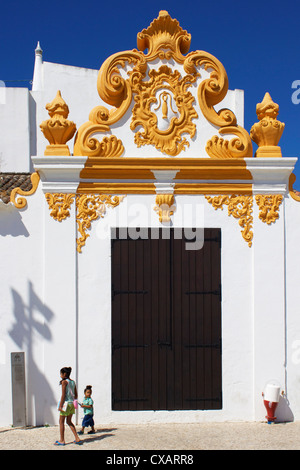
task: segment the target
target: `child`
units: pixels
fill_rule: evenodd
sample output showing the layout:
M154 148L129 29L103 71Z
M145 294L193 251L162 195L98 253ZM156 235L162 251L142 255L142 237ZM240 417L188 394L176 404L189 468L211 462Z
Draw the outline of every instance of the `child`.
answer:
M62 385L62 393L58 408L60 412L59 422L60 432L60 440L55 442L55 445L65 446L64 432L65 430L64 424L66 418L67 423L71 430L75 438L74 444L81 444L82 442L79 438L74 425L72 422L72 415L75 414L75 408L73 403L74 399L77 399L77 392L76 385L74 381L70 379L70 375L72 370L71 367L65 367L60 370L60 374L61 378L60 385ZM65 412L62 408L66 401L67 405Z
M84 410L84 417L82 423L82 428L79 432L80 435L84 434L84 428L87 427L91 427L91 431L88 432L88 434L93 434L95 433L93 416L93 401L91 397L92 393L92 387L91 385L87 385L84 391L84 393L85 397L83 401L80 405Z

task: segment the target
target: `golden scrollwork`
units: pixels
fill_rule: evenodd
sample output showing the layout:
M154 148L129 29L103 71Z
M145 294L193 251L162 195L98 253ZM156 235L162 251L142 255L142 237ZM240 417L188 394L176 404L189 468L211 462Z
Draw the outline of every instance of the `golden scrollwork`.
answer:
M55 155L70 156L69 146L65 143L72 138L76 131L76 125L71 121L67 120L69 109L62 97L59 89L53 101L45 106L51 118L41 123L40 127L44 135L51 145L46 146L45 155Z
M104 194L100 195L90 194L82 194L76 196L76 200L77 214L76 218L78 226L78 230L81 236L77 240L77 251L81 254L82 249L89 234L87 232L88 229L90 229L92 221L96 220L99 218L103 218L106 211L106 207L114 207L118 206L125 196L113 196Z
M100 143L96 138L92 137L93 133L99 132L99 128L97 125L93 126L90 122L84 124L80 129L81 135L83 142L79 151L78 146L78 138L79 134L76 135L74 146L74 154L79 155L87 155L91 157L95 156L100 157L105 157L109 158L120 157L124 151L124 147L122 141L115 136L105 136Z
M189 134L191 138L195 135L195 124L190 121L198 116L193 106L194 98L187 88L201 76L200 67L209 72L209 77L200 82L197 94L200 108L205 118L212 124L218 127L221 135L231 134L237 136L229 140L215 136L207 143L206 151L211 158L235 158L252 156L252 142L246 130L237 125L237 119L232 110L226 108L216 111L214 107L224 99L228 90L228 79L225 69L219 60L209 53L202 51L189 52L191 35L181 28L177 20L173 18L163 9L146 30L142 30L137 36L137 45L139 50L126 51L114 54L103 63L98 74L97 87L100 98L113 108L109 109L104 106L96 106L90 114L89 121L81 126L77 134L74 147L74 155L106 156L106 141L98 142L94 135L98 133L110 133L112 125L118 122L128 110L134 96L135 103L131 127L135 134L134 140L137 146L153 145L161 152L174 156L185 150L189 143L182 133ZM184 76L164 64L157 72L153 69L148 70L148 64L157 59L168 61L171 67L175 63L182 65L186 75ZM109 156L121 156L125 150L121 141L116 146L116 136L105 137L114 140L114 145L110 145ZM143 131L135 129L142 125ZM145 80L148 71L149 81Z
M257 104L256 111L259 122L254 124L251 129L250 134L252 139L258 146L255 156L258 157L282 157L281 149L278 144L284 130L285 124L276 119L279 112L279 108L278 104L274 103L269 93L266 93L262 102Z
M172 72L171 68L163 64L158 70L152 69L149 73L150 80L146 82L140 80L134 82L132 89L136 94L135 99L136 104L133 109L133 116L130 128L133 130L138 126L142 126L143 130L136 133L134 140L138 147L148 144L154 145L159 150L169 155L176 156L190 144L182 134L188 134L193 137L196 131L196 126L191 119L199 117L193 107L194 97L187 89L196 79L198 75L186 75L183 79L178 71ZM161 113L155 113L158 109Z
M36 172L35 172L31 174L31 179L32 187L30 191L24 191L17 187L12 190L10 197L10 202L14 204L16 208L21 209L25 208L27 204L27 202L24 196L16 199L16 195L27 196L34 194L37 189L40 179L40 175Z
M214 107L224 99L228 90L228 79L226 71L221 62L212 55L203 51L195 51L187 55L184 64L185 71L188 73L195 73L198 66L202 66L206 70L211 69L209 78L202 81L198 88L198 99L201 110L206 119L214 125L220 127L219 132L221 135L228 134L238 135L229 141L214 135L207 143L206 150L210 158L239 158L252 157L252 144L251 139L247 131L243 128L237 125L237 120L235 115L231 109L223 108L217 112Z
M133 50L117 53L109 57L102 65L98 74L97 87L100 98L106 103L114 107L110 109L103 106L97 106L90 111L89 121L83 124L79 129L76 135L74 147L74 155L89 156L108 156L103 151L103 145L93 137L93 134L99 133L110 132L110 127L122 118L130 106L132 99L131 80L134 80L141 75L145 76L147 66L143 52ZM124 68L126 63L135 65L128 78L124 79L121 74L119 68ZM120 157L125 149L120 139L114 153L110 151L110 156ZM110 139L116 139L115 135L107 138Z
M223 139L217 136L213 136L207 143L206 150L209 156L213 158L224 159L235 158L248 157L252 156L252 145L250 137L246 130L239 126L234 127L229 125L228 127L224 127L219 130L219 134L234 134L238 136L230 140Z
M209 196L204 196L207 200L215 209L215 210L219 209L223 210L223 205L228 205L228 216L232 215L234 218L238 219L240 227L242 228L241 232L242 236L247 243L250 248L252 245L253 233L252 229L253 223L253 218L252 214L253 208L253 196L235 195L228 196L226 195L222 195L213 197Z
M296 180L296 175L293 173L292 172L289 178L289 194L295 201L300 202L300 194L299 192L294 190L293 187L294 184Z
M45 197L48 203L50 211L50 215L57 221L61 221L65 219L70 216L70 208L75 198L75 194L63 193L45 193Z
M157 58L170 60L169 59L173 58L180 63L184 62L185 58L184 54L185 54L189 51L191 40L191 35L181 28L178 21L170 16L166 10L160 10L158 18L154 19L148 28L137 34L137 46L142 51L148 48L147 59L149 60L153 60Z
M158 194L156 197L156 205L153 209L158 213L159 217L159 221L162 223L166 223L170 222L171 218L170 217L174 214L175 208L174 203L175 199L173 194Z
M274 222L279 218L279 207L283 200L283 196L279 194L275 195L256 195L255 198L257 204L259 208L259 218L265 223L269 225Z
M235 114L231 110L224 108L217 112L213 107L224 99L228 90L228 79L226 71L222 63L210 53L203 51L194 51L187 55L183 65L186 73L193 74L197 73L197 67L202 67L206 70L211 70L209 78L207 78L201 82L198 88L198 99L201 110L206 119L214 125L219 127L228 126L235 126L237 121Z

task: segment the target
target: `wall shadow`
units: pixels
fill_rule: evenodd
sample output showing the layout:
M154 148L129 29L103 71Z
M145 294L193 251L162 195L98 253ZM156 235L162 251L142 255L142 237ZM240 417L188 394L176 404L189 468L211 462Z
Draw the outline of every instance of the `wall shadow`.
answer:
M21 296L15 289L11 289L13 301L13 312L15 319L11 329L8 333L19 349L21 351L25 351L27 403L27 425L41 425L54 423L56 419L51 411L51 407L57 403L50 385L47 380L45 374L39 370L34 358L35 348L35 344L38 340L38 336L42 337L41 341L51 341L52 337L51 331L48 325L54 318L53 312L43 303L35 292L32 284L29 280L28 285L28 306L24 301Z
M289 400L288 400L286 395L280 395L279 401L275 414L277 418L276 422L293 422L294 420L294 416L292 410L291 411Z
M22 218L19 210L18 210L11 204L5 204L0 201L1 216L0 233L1 236L5 236L10 235L14 237L21 236L29 237L29 233L22 220Z

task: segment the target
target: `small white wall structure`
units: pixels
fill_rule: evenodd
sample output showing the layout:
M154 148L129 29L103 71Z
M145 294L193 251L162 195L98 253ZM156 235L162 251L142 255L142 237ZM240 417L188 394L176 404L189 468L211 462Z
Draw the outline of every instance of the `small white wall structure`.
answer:
M8 426L12 420L10 353L25 351L28 425L57 424L57 403L60 396L59 370L70 365L81 397L86 384L92 384L96 423L263 421L265 416L262 394L267 382L277 380L283 392L277 410L277 419L283 421L300 420L299 376L300 326L299 316L300 294L297 284L297 269L299 259L300 198L293 190L295 158L283 156L278 144L285 125L277 119L279 108L268 93L257 106L258 121L248 133L244 128L244 98L242 90L228 90L227 72L217 58L203 51L189 52L191 36L164 10L148 27L138 34L137 49L114 54L106 60L99 71L43 62L41 46L37 46L32 90L7 88L0 107L0 122L3 135L0 145L0 245L2 265L0 288L0 367L2 387L0 393L0 426ZM205 229L220 231L220 285L219 300L221 337L219 346L205 343L189 345L202 350L209 347L219 354L221 382L218 405L209 407L206 396L196 397L195 406L160 408L130 403L132 399L123 391L120 398L127 403L122 410L114 405L113 358L113 297L117 287L113 285L113 243L115 230L126 227L128 240L142 239L142 229L198 230L203 235ZM176 367L188 368L191 383L201 372L201 363L181 363L174 361ZM165 277L157 271L160 281L161 290ZM136 369L145 377L146 371L144 366ZM259 146L254 154L252 140ZM199 305L196 317L203 314ZM138 342L126 346L142 346Z

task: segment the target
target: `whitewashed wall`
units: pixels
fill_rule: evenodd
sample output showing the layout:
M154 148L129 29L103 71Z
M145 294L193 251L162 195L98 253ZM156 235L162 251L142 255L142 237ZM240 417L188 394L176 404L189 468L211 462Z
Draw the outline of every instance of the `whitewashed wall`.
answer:
M285 357L286 365L286 390L289 403L291 418L298 420L300 419L300 396L299 392L300 378L300 300L299 277L300 245L299 240L300 214L300 203L291 198L286 199L286 208L285 219L286 223L285 230L286 259L285 280L286 291L285 320L287 328L286 331Z
M40 89L36 91L30 91L35 103L37 136L36 137L36 151L30 155L43 155L48 141L46 140L39 127L42 121L49 119L48 111L45 108L46 104L51 102L55 97L58 90L60 90L63 98L69 107L69 114L68 119L76 123L77 129L85 122L88 121L88 117L91 109L99 104L100 99L97 90L97 82L98 70L87 69L83 68L45 62L42 63L42 75L43 79ZM73 140L68 143L72 154L73 151Z
M70 112L69 119L75 122L78 127L88 120L89 113L93 107L97 105L100 99L96 88L98 70L87 69L44 62L41 71L43 79L41 86L38 90L31 91L26 88L1 88L0 103L0 126L1 130L0 145L0 172L29 172L33 171L31 155L43 155L48 142L41 131L39 126L42 121L49 119L48 113L44 106L55 98L57 91L61 90L62 95L69 107ZM73 141L70 141L70 150L73 151Z
M70 112L68 119L76 123L77 129L88 120L90 110L99 105L109 106L100 99L97 90L97 84L98 70L89 69L46 62L40 63L40 75L39 83L33 83L33 91L25 88L5 88L0 97L0 120L1 130L0 153L0 172L28 172L33 171L31 156L36 155L42 156L48 143L39 127L42 121L50 119L45 106L54 99L58 90L60 90L63 98L67 104ZM192 156L207 157L205 146L208 139L218 131L204 118L196 99L196 86L190 88L195 98L195 106L199 119L195 120L198 134L190 142L190 147L180 155L186 157ZM112 132L119 138L127 142L125 156L140 156L141 152L134 143L134 133L129 128L131 117L129 110L121 121L112 127ZM244 106L244 90L229 90L224 100L217 106L216 111L226 106L235 113L240 126L243 126ZM160 152L152 146L143 146L142 156L163 156ZM68 144L73 153L74 138ZM203 80L208 72L202 71Z
M215 411L141 412L111 412L111 339L110 228L128 223L144 226L159 226L158 216L153 210L155 196L128 195L116 209L108 209L105 218L94 222L81 255L76 252L76 232L75 203L71 208L71 217L59 223L50 216L49 209L40 185L36 193L27 198L27 208L20 210L0 202L0 253L1 265L0 296L0 370L2 386L0 390L0 426L6 426L12 423L11 398L10 352L25 351L26 356L28 424L58 424L56 405L59 398L59 369L64 366L72 366L80 397L86 384L93 384L96 423L167 421L177 422L237 420L241 421L264 420L265 413L261 394L268 380L277 380L287 395L287 400L281 399L277 414L280 419L300 419L299 373L300 355L300 323L299 319L300 291L298 287L300 204L287 196L280 208L280 219L269 227L258 219L258 206L253 203L253 245L250 249L241 235L238 220L228 216L227 209L215 211L203 196L176 196L177 209L173 217L174 227L182 227L182 208L192 206L202 208L204 217L196 220L194 211L191 220L184 219L185 226L203 223L205 227L220 227L222 231L222 345L223 409ZM1 104L0 123L4 138L1 142L1 172L33 171L30 155L43 155L47 143L38 125L49 116L44 106L53 99L59 88L70 109L69 119L79 126L87 120L90 110L100 103L96 87L98 71L43 62L41 86L30 92L25 89L7 89L6 102ZM243 91L230 91L221 106L227 106L237 114L239 124L243 125ZM193 140L190 148L183 156L205 156ZM203 143L211 136L212 126L202 127L203 122L200 127ZM124 117L125 127L112 130L119 138L130 121L128 115ZM142 150L141 156L157 155L151 147ZM132 156L136 148L126 154ZM135 217L138 207L142 208Z
M221 227L222 231L222 338L223 352L222 356L223 378L223 410L213 411L184 411L170 412L166 411L122 412L111 411L111 334L110 327L111 321L110 238L106 235L116 222L123 226L122 220L129 212L129 223L135 225L134 214L139 213L138 222L141 226L159 227L158 215L153 211L156 196L139 196L137 204L137 196L127 196L122 203L94 225L90 237L78 258L80 284L79 289L79 331L82 333L92 314L94 328L99 332L93 338L88 330L89 349L93 351L92 360L90 354L79 354L79 374L84 383L89 383L93 377L96 418L99 422L137 422L141 421L184 422L213 420L220 421L231 419L251 420L253 416L252 395L252 376L251 372L253 368L252 347L253 338L251 329L252 319L251 293L252 289L252 252L241 236L237 221L229 218L225 210L217 213L202 196L176 196L177 210L174 215L174 227L182 227L180 208L193 204L194 210L197 205L204 210L205 227ZM84 338L80 335L79 351L84 348ZM194 226L196 211L190 221L186 226ZM244 312L240 312L241 301L244 306ZM96 392L99 391L99 397L96 402ZM97 354L100 362L96 360ZM237 336L236 331L240 332Z
M52 397L52 390L48 381L45 369L43 349L46 341L52 342L53 335L50 324L54 314L44 305L43 292L43 233L43 210L40 191L31 200L30 210L26 209L20 211L10 204L6 205L0 202L0 234L1 268L0 296L1 300L0 311L0 342L1 346L0 369L2 388L0 395L1 425L7 425L12 424L11 381L10 352L25 351L26 355L27 377L27 412L30 422L40 421L40 418L47 421L51 419L49 407L43 410L44 396ZM41 418L40 414L45 412L46 416Z
M154 212L155 196L139 196L129 195L115 209L108 209L104 218L94 222L81 254L77 254L75 240L76 235L75 204L71 210L71 217L59 223L52 218L40 187L36 194L27 198L28 207L20 211L10 205L0 204L1 230L0 253L2 264L0 291L2 301L0 307L1 332L0 337L0 370L3 385L0 390L0 426L12 423L11 403L10 352L26 351L28 424L57 424L56 406L60 392L58 384L60 367L72 366L80 397L86 384L93 384L96 423L161 421L190 422L237 420L241 421L264 420L265 414L261 393L269 380L277 380L287 395L287 400L281 399L277 412L279 420L300 419L300 400L298 389L300 374L300 339L298 269L300 256L297 232L300 221L300 204L288 197L280 208L280 218L271 227L258 220L258 207L254 204L253 245L250 249L241 235L238 221L227 214L227 208L215 211L202 196L176 196L177 210L173 217L174 227L182 227L181 208L192 204L199 209L200 218L193 212L191 224L204 220L205 227L220 227L222 231L222 357L223 409L215 411L141 412L111 412L111 333L110 228L126 224L159 227L158 215Z
M30 157L31 153L30 142L30 117L31 97L28 88L1 88L0 105L0 172L30 172Z

